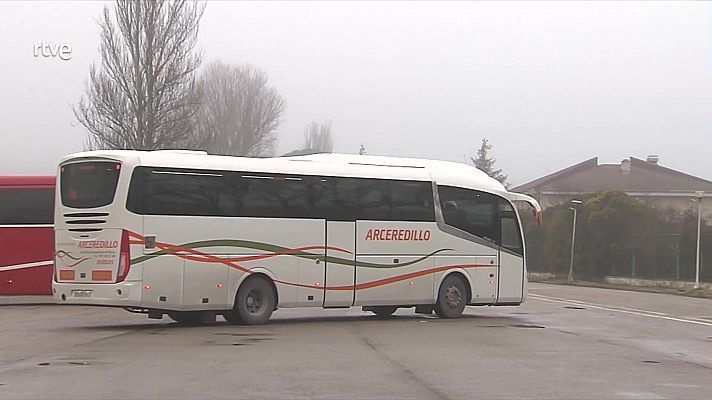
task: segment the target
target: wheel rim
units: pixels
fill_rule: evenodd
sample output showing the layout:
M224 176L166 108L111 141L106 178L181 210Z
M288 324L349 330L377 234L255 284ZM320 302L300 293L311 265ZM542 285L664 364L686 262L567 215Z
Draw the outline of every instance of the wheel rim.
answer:
M462 296L461 291L455 286L451 286L446 289L445 294L445 304L448 308L453 310L458 308L461 302Z
M260 312L262 310L264 303L264 299L260 291L254 289L249 291L246 297L245 302L247 311L253 314Z

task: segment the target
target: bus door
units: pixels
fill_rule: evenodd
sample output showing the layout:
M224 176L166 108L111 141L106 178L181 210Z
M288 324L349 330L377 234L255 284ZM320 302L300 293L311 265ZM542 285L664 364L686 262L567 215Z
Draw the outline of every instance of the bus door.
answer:
M524 294L525 276L522 237L516 212L508 202L501 200L499 214L499 222L500 240L501 246L499 252L499 274L497 303L503 304L514 303L520 303L523 299Z
M323 307L348 307L353 305L354 297L355 271L355 257L356 253L355 242L356 222L346 221L326 221L326 273L324 300Z
M524 280L523 272L524 262L521 257L510 253L504 250L499 250L499 262L500 276L497 303L519 303L522 301Z
M182 301L184 259L172 255L164 256L155 256L163 253L156 243L182 244L185 240L176 241L174 234L166 235L167 232L175 232L175 220L160 216L143 215L145 240L144 249L144 256L154 256L141 263L143 284L142 289L142 304L146 307L168 309L175 309L181 307Z

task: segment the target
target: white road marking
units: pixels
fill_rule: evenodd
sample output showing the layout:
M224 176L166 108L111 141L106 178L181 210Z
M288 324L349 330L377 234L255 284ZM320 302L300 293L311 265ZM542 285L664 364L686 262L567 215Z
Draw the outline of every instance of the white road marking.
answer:
M712 322L712 318L708 317L686 317L692 320L694 320L704 322Z
M633 399L665 399L665 397L661 397L661 396L655 393L645 392L618 392L617 395Z
M670 314L660 312L645 310L631 308L623 307L619 307L620 309L637 312L649 313L650 314L661 315L665 316Z
M534 294L533 296L537 296L541 299L545 298L550 299L561 300L565 300L569 302L578 304L583 305L587 305L592 304L586 302L577 300L554 297L539 295ZM661 315L670 315L665 313L653 311L623 307L617 307L617 309L645 313Z
M622 313L636 315L673 321L687 323L712 327L712 322L699 320L691 318L674 317L667 314L652 311L623 308L614 308L598 304L595 304L581 301L550 297L541 295L529 294L528 297L539 300L577 306L585 306L589 308Z
M0 272L20 269L37 267L44 266L52 265L54 261L51 260L47 261L43 261L30 263L10 265L8 266L0 266Z

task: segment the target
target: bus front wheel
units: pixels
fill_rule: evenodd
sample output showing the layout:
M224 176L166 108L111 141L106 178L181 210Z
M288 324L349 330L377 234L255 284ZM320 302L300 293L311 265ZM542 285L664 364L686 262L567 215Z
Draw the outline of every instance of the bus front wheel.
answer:
M257 277L246 280L240 287L237 293L233 310L224 316L228 322L241 324L254 325L263 324L267 322L276 306L276 297L272 285L264 278Z
M457 318L461 316L467 303L467 289L465 284L461 278L456 275L452 274L445 278L439 289L437 301L434 308L437 315L441 318Z

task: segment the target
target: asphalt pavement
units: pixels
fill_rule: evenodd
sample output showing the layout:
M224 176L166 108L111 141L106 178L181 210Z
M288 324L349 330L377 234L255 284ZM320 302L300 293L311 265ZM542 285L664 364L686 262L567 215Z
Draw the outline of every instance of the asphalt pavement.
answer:
M461 320L445 320L414 314L412 309L399 310L393 319L381 320L356 308L345 310L298 309L278 310L269 325L248 327L228 325L224 322L194 327L182 326L167 319L153 320L118 309L48 305L0 306L0 399L170 398L175 399L236 398L435 399L506 398L577 398L604 399L712 398L712 300L661 294L531 283L528 301L520 307L469 307Z

